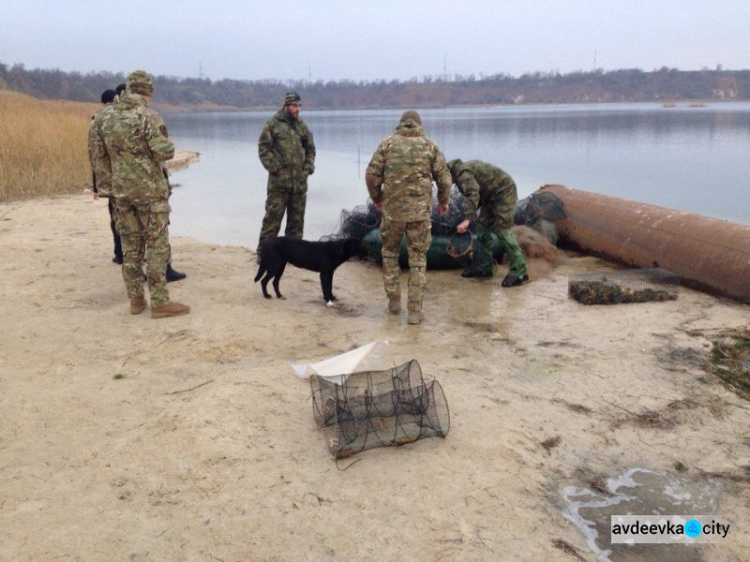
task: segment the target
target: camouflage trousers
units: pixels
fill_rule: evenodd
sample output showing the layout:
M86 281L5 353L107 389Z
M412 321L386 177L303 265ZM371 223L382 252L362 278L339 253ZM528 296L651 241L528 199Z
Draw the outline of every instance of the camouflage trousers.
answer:
M519 276L527 275L527 266L522 252L516 237L510 229L514 225L515 204L517 200L515 184L511 178L506 178L500 190L494 192L490 200L481 207L478 222L488 230L495 233L499 239L501 247L508 256L510 273ZM478 241L483 250L491 255L491 242L488 235L486 240L480 236Z
M147 262L147 279L152 306L161 306L169 301L165 272L170 259L170 249L168 237L169 209L168 200L146 201L117 198L115 202L117 229L121 237L123 256L122 272L128 295L131 299L144 297L143 282L143 267L144 257Z
M257 252L261 253L263 243L267 238L278 235L285 212L286 216L285 236L297 239L303 239L304 219L306 206L307 190L283 189L269 189L267 195L265 206L265 214L262 223Z
M431 224L429 220L409 222L392 221L383 216L381 224L383 272L385 291L388 298L401 296L400 269L398 261L402 236L406 234L409 265L408 296L408 311L421 311L426 281L426 253L430 246L432 240L431 231Z

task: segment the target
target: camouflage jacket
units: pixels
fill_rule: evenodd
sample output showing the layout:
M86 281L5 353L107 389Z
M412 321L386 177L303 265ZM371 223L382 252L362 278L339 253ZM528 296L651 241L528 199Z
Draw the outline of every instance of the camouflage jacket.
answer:
M92 169L93 191L104 197L109 197L111 188L111 170L99 170L102 174L102 178L97 178L96 167L96 163L99 158L96 151L100 147L96 141L96 132L97 122L101 117L102 113L111 108L111 103L102 106L92 118L89 129L88 140L88 149L89 161Z
M114 198L123 198L155 201L168 199L169 187L164 163L174 156L175 147L169 138L165 124L158 113L148 108L146 100L139 95L123 92L114 103L97 115L92 124L93 132L90 136L92 156L99 189L110 189Z
M479 207L485 206L491 201L515 204L517 197L515 184L510 176L501 169L491 164L476 160L464 162L458 159L450 161L450 171L460 191L465 197L464 210L465 219L476 220Z
M300 119L287 114L282 108L267 122L260 136L258 144L259 157L263 165L269 172L269 189L299 189L304 186L305 190L307 176L313 174L316 151L312 134L305 123Z
M432 181L435 180L438 186L438 200L442 205L448 202L452 181L443 155L436 143L424 135L422 127L412 120L407 120L398 126L394 134L382 141L373 155L366 172L366 183L370 196L375 203L383 203L383 215L394 221L413 222L430 219L432 203Z

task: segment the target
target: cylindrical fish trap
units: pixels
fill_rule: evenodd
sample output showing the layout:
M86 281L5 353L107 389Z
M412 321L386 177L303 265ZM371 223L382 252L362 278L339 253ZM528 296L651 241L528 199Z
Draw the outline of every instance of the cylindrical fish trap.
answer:
M427 437L446 436L450 428L449 408L442 388L437 381L424 383L419 364L414 360L388 371L367 372L348 375L340 385L317 375L310 379L313 390L313 415L318 427L323 429L329 452L336 458L343 458L374 447L401 445Z

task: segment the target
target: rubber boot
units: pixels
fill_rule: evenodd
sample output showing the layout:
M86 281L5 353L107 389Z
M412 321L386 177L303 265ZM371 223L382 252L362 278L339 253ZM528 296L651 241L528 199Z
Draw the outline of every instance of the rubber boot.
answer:
M502 282L502 287L511 287L520 286L525 284L529 282L529 278L528 275L517 276L517 275L509 273Z
M166 270L165 274L166 278L166 282L173 282L181 280L186 278L186 274L177 271L172 268L171 263L169 263Z

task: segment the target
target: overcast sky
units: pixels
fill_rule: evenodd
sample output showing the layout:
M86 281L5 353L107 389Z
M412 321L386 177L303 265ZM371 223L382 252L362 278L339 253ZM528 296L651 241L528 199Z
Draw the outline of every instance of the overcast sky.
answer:
M129 71L140 68L156 74L184 77L204 76L213 79L403 79L446 72L467 75L506 73L517 76L526 72L632 68L651 70L665 66L688 70L705 68L750 69L750 0L433 0L257 0L148 0L2 0L0 7L0 63L22 63L28 68L60 69L66 71Z

